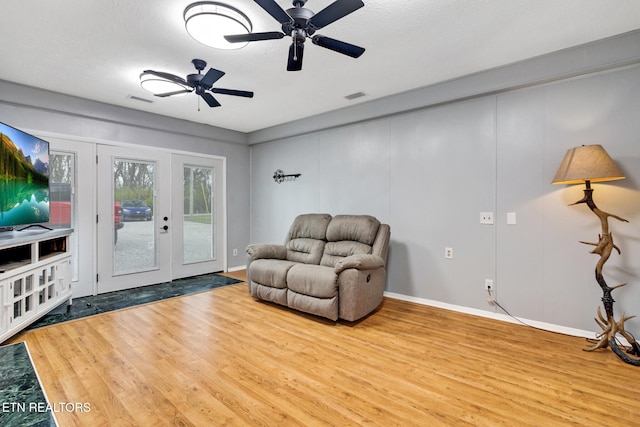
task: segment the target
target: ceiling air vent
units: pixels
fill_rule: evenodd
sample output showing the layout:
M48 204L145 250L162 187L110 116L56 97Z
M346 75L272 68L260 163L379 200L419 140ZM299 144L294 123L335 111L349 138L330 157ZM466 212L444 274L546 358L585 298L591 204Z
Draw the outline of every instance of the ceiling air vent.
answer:
M364 92L360 91L346 96L345 97L346 99L351 101L352 100L365 96L367 95Z
M147 103L153 103L153 101L148 99L147 99L132 95L129 95L128 98L134 100Z

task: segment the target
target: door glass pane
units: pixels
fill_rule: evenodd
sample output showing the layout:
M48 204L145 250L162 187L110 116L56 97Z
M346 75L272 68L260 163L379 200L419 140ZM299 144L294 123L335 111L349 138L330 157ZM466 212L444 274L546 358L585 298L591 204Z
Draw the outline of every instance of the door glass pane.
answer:
M215 256L214 251L214 242L213 229L214 219L213 215L214 197L213 189L214 169L203 167L185 166L183 172L184 193L183 242L183 259L185 264L213 260Z
M75 188L76 154L67 152L58 152L52 151L50 155L50 191L49 195L50 205L50 221L47 226L54 229L61 228L74 228L74 232L70 237L73 271L72 280L77 282L79 271L79 260L78 235L76 223L76 207Z
M153 214L155 198L155 163L120 159L116 159L113 164L114 196L113 221L114 225L113 244L114 249L113 264L114 275L147 271L157 268L155 223Z
M50 157L50 221L48 226L52 228L69 228L73 227L73 214L74 209L72 197L72 185L73 169L75 161L75 155L68 153L52 153Z

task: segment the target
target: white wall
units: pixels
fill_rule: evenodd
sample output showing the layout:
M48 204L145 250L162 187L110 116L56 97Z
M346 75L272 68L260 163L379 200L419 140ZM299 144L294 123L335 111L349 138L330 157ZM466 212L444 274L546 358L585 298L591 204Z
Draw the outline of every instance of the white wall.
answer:
M567 149L582 144L602 144L627 175L627 180L594 185L597 206L630 220L629 224L610 219L615 240L622 250L622 256L613 255L605 267L605 276L610 286L628 281L628 286L614 292L616 313L640 314L640 114L640 67L627 60L619 67L614 64L575 76L525 85L514 83L514 89L448 102L365 120L358 114L357 123L336 125L330 129L309 131L311 119L302 124L299 136L281 137L251 147L251 241L256 242L282 242L291 221L298 213L313 212L372 214L391 225L392 238L387 288L389 292L490 312L496 310L485 302L484 278L494 278L498 300L517 317L590 332L599 330L593 321L602 294L593 276L597 259L580 240L597 241L601 224L585 205L566 206L582 198L582 188L550 185L556 170ZM297 181L276 184L271 177L276 169L303 174ZM479 224L480 211L495 211L496 225L490 226ZM566 60L562 74L571 76L571 67L582 68L585 63ZM505 69L485 73L484 81L502 78ZM517 213L517 225L506 225L506 212ZM444 247L454 247L454 260L444 260ZM627 323L629 331L640 330L640 322L635 319ZM526 64L520 63L512 69L527 74ZM637 58L636 45L628 57ZM558 63L549 61L547 66L559 68ZM470 83L462 78L459 84L466 87ZM621 39L621 50L629 42ZM268 132L277 136L278 128ZM288 124L285 132L296 127Z

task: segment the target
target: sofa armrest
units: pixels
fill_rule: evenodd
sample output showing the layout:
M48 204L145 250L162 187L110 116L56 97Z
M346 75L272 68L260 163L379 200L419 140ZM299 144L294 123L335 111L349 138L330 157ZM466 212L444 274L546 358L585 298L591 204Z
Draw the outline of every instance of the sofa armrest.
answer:
M283 245L269 244L252 244L247 247L246 252L250 256L252 260L261 259L279 259L283 260L286 259L287 254L287 250Z
M359 270L365 270L376 269L384 266L385 262L382 257L377 255L365 254L356 254L344 258L337 262L335 266L335 273L338 274L347 269L352 268Z

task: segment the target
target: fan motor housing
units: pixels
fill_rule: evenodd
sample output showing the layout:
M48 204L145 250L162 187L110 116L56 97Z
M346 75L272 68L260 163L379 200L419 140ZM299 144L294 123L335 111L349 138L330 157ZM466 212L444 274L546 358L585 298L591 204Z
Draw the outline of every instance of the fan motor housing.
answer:
M200 82L204 76L201 74L190 74L186 76L186 79L189 84L193 86L195 86L199 85Z
M315 30L308 25L308 21L314 16L314 12L308 9L301 7L294 7L296 8L291 8L286 11L291 17L294 21L294 24L283 24L282 28L284 33L290 35L294 29L304 29L307 35L312 35Z

